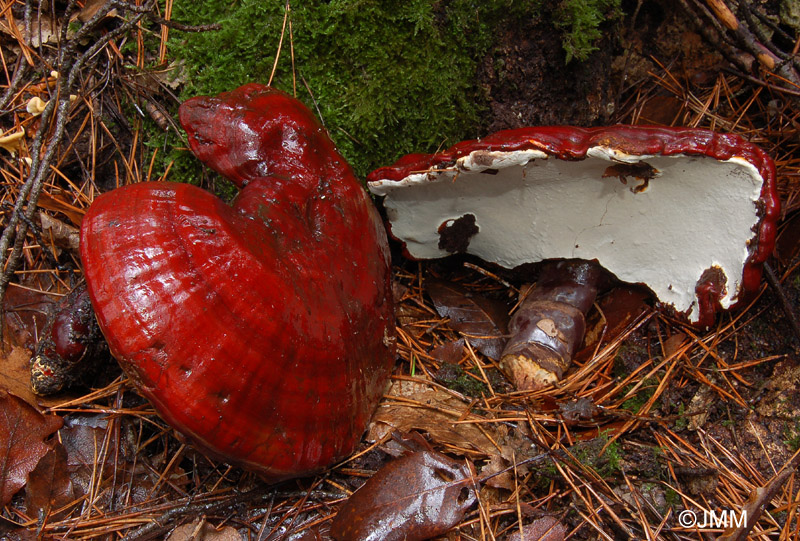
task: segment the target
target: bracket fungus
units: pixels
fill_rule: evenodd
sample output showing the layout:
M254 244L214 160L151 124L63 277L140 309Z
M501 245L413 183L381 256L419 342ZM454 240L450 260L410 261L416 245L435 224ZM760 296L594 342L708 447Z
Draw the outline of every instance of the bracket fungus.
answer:
M439 154L412 154L367 176L371 193L382 196L391 235L401 241L408 256L415 259L438 258L457 253L470 254L508 269L545 260L595 261L621 281L646 285L661 303L697 326L712 325L717 311L738 305L759 287L762 264L772 251L779 208L773 162L761 149L738 136L721 134L702 129L618 126L596 128L556 127L524 128L499 132L483 139L462 142ZM561 375L547 370L546 384ZM553 337L562 331L552 328Z
M220 96L191 98L180 107L180 118L196 156L242 188L231 206L196 186L173 183L142 183L119 188L96 198L82 222L81 252L89 293L100 325L113 355L162 417L206 454L255 471L272 481L314 473L352 454L384 390L395 356L389 258L385 230L368 195L311 112L296 99L269 87L251 84Z

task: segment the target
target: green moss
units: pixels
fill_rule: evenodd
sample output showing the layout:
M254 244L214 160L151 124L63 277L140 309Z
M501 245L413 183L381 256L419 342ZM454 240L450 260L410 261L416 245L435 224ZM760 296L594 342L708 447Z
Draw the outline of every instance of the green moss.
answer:
M795 30L800 32L800 5L794 0L782 0L780 4L779 13L781 22L789 26Z
M670 487L666 487L665 492L665 499L668 506L674 508L682 504L682 500L681 499L680 494Z
M481 375L477 368L470 369L467 373L461 366L456 364L446 363L447 370L439 370L437 373L437 379L448 388L468 396L477 397L485 396L488 391L487 386L480 379Z
M689 424L689 419L686 415L686 406L681 402L678 406L677 417L675 421L675 430L680 431L685 430Z
M597 50L596 43L602 36L601 25L606 19L616 19L621 17L620 0L562 0L557 9L558 15L556 25L565 32L563 43L564 48L567 54L567 64L573 59L582 61L586 60L591 52Z
M605 455L606 459L606 470L610 473L617 474L621 472L622 460L622 450L621 445L618 440L615 440L606 447ZM603 436L605 445L610 438L607 434Z
M621 405L622 408L634 414L638 414L647 402L650 400L659 384L658 380L654 377L650 377L643 382L635 394ZM624 395L632 389L636 384L631 384L624 387L621 394Z
M609 444L610 438L609 432L605 432L596 438L577 448L574 455L580 462L596 471L600 477L604 479L617 474L621 471L621 446L618 440L615 440Z
M478 91L472 84L476 59L490 43L489 22L500 14L497 4L472 10L472 17L464 17L464 2L452 2L444 9L433 3L419 0L404 4L401 10L395 2L354 0L305 3L292 6L293 40L298 96L312 107L317 107L332 137L360 175L411 151L433 150L442 143L450 145L479 123ZM283 3L245 0L229 7L227 2L204 2L198 13L198 5L185 5L178 18L194 22L221 21L221 31L186 35L173 46L173 53L187 61L185 96L220 92L250 81L268 82L283 23ZM288 35L273 85L291 93L293 84Z
M553 460L548 460L548 461L529 467L533 475L533 479L535 479L535 488L539 490L547 490L551 482L561 478L561 474Z
M797 422L785 424L783 432L784 438L783 443L789 448L791 452L796 452L800 447L800 421L795 421Z
M616 440L609 444L611 432L607 431L590 440L577 443L569 448L569 454L584 466L594 471L603 479L618 476L622 470L622 448L620 443ZM536 479L536 488L542 490L546 489L551 481L558 480L563 476L554 463L568 458L557 459L552 456L550 460L528 466ZM568 462L573 462L570 458Z
M531 18L555 17L553 24L563 30L568 58L586 58L599 34L598 25L620 0L595 0L582 9L577 1L562 2L562 9L542 14L543 0L488 0L481 2L466 0L412 0L401 4L387 0L335 0L292 3L292 24L297 96L318 112L338 146L360 176L409 152L431 152L479 134L482 113L486 111L486 100L475 80L478 66L494 42L496 27ZM220 31L193 33L170 32L170 56L182 59L184 67L182 97L222 92L251 81L268 82L283 23L283 2L212 0L174 5L174 19L191 24L221 23ZM288 31L273 85L291 93L293 83Z

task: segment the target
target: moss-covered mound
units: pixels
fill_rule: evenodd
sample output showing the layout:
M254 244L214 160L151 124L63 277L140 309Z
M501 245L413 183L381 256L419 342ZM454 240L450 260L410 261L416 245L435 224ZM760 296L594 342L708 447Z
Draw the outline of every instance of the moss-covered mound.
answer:
M335 141L360 176L409 152L428 152L480 134L481 114L486 108L485 90L475 83L476 68L492 46L497 27L535 18L550 21L555 39L562 40L566 59L587 57L599 35L598 26L618 10L619 0L564 0L554 5L540 0L506 0L413 0L406 2L383 0L294 1L291 6L291 48L287 25L283 49L273 85L296 94L318 112ZM171 34L171 56L185 60L183 97L221 92L250 81L268 82L284 21L285 4L275 0L207 0L175 3L173 18L189 24L220 23L220 31Z

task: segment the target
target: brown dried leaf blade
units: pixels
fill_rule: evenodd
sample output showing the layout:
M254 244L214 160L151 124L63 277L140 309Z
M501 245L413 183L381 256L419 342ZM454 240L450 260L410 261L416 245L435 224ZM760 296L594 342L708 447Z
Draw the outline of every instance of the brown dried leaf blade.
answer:
M33 516L38 516L38 511L43 511L55 510L65 506L75 499L75 491L69 474L67 470L67 456L64 447L57 443L53 448L49 449L30 475L26 488L27 509L29 513L33 510L37 511Z
M3 345L21 346L33 350L38 339L41 330L45 324L50 308L55 302L54 298L42 292L21 287L11 284L7 290L3 302Z
M201 519L198 519L191 523L182 525L177 528L167 537L167 541L239 541L244 538L236 529L230 526L223 526L218 529Z
M20 398L3 392L0 398L0 503L4 506L9 503L13 495L26 484L28 476L51 447L43 441L60 428L63 420L56 416L45 416Z
M4 391L21 398L31 405L37 405L37 398L31 390L30 379L30 363L31 355L29 351L22 347L14 347L6 353L0 353L0 391Z
M477 424L455 422L468 410L467 405L450 394L423 381L405 381L394 381L387 394L390 399L382 402L373 417L368 432L367 440L372 441L380 440L391 431L410 432L414 430L426 432L432 440L440 444L449 445L465 451L469 450L488 455L496 453L497 449L489 435L494 435L495 441L499 436L495 428L490 426L479 428Z
M566 528L554 517L546 516L535 520L530 524L524 526L519 530L512 533L509 537L509 541L564 541L566 534Z
M465 335L473 346L486 356L496 360L500 358L507 339L506 335L509 317L507 307L504 303L477 295L455 284L436 280L427 280L426 288L439 315L450 319L450 327L454 330Z
M76 496L80 497L100 488L102 494L96 501L105 504L115 501L123 501L134 504L147 500L156 484L158 476L142 464L138 464L132 461L132 452L125 439L113 436L113 422L103 417L83 416L72 416L70 426L61 430L59 435L66 452L66 465ZM113 482L122 475L127 481L123 484Z
M395 460L382 468L342 506L331 526L331 533L338 541L411 541L428 539L442 534L457 525L476 498L468 467L441 454L431 451L420 451Z

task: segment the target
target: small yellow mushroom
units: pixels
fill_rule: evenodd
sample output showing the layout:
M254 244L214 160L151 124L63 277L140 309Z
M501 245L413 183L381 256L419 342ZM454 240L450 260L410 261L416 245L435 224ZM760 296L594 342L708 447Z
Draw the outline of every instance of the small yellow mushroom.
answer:
M42 99L37 96L30 99L27 104L26 108L27 112L35 116L40 115L44 110L48 102L43 101Z
M17 151L20 149L25 132L24 128L20 127L20 131L0 137L0 147L10 152L12 156L16 156Z

